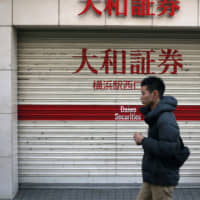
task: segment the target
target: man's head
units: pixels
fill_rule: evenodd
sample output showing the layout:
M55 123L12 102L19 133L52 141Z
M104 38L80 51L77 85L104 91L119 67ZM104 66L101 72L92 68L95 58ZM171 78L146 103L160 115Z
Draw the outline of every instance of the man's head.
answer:
M157 77L152 76L144 79L141 84L141 90L142 94L141 96L141 100L144 105L145 106L154 107L160 100L163 97L165 89L165 85L162 79L161 79Z

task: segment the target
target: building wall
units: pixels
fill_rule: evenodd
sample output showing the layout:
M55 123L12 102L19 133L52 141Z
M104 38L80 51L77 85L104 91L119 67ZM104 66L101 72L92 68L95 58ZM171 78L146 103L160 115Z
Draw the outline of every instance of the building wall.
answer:
M16 32L12 25L12 0L2 0L0 3L0 83L1 87L0 98L0 198L6 199L10 199L15 196L18 188L17 162L17 99L16 94L17 82L17 78L16 74L17 70L16 57Z
M199 27L199 20L200 16L199 7L199 0L181 0L180 9L173 17L168 17L167 15L161 16L157 16L158 12L157 7L157 0L151 0L155 3L153 7L153 11L157 15L153 17L131 17L131 0L128 0L128 16L124 17L117 17L113 12L111 17L103 12L101 16L97 16L94 11L90 8L87 12L80 16L78 15L85 7L87 0L47 0L43 1L37 0L13 0L13 25L46 25L71 26L135 26L149 26L158 27L162 26L169 27L178 27L182 26L187 27ZM105 6L105 1L103 0L93 0L94 3L96 1L95 5L100 11L104 10Z
M39 0L1 0L0 3L0 83L1 87L0 98L0 175L0 199L10 199L14 197L18 189L17 158L17 91L17 77L16 46L17 42L16 31L17 27L40 27L44 28L49 26L52 27L71 27L75 26L82 27L110 27L114 26L121 27L134 27L138 26L147 27L193 27L198 28L200 19L200 5L199 0L181 0L181 9L174 16L170 18L166 16L158 17L159 16L139 18L132 17L129 9L128 16L125 17L109 16L103 12L102 16L97 16L91 8L86 14L80 16L78 15L84 8L87 2L82 0L47 0L43 1ZM99 0L95 4L102 12L106 4L104 0ZM153 9L156 14L156 4ZM130 4L132 0L128 0Z

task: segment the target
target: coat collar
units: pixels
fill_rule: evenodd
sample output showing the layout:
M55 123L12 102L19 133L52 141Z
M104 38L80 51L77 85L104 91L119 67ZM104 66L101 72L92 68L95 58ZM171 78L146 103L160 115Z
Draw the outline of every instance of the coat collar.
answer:
M177 101L174 97L170 96L164 96L160 101L155 108L155 109L152 110L148 107L142 107L141 106L140 111L144 116L144 120L149 124L151 124L155 122L160 115L161 113L166 112L171 112L175 110L177 105Z

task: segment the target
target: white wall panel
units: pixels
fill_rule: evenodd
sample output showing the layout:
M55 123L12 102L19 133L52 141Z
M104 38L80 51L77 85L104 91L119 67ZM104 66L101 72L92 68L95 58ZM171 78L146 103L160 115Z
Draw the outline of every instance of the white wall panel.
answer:
M76 26L74 25L84 26L89 25L89 26L93 25L98 26L104 26L105 24L105 15L103 12L101 16L98 16L93 10L91 6L86 13L82 15L78 15L85 9L86 5L86 1L74 0L72 1L60 0L60 5L59 3L60 8L60 12L59 21L60 25L67 25ZM93 0L94 4L98 10L103 11L105 4L104 0L96 0L98 1L94 1Z
M58 0L47 0L43 1L37 0L13 0L13 25L30 25L28 26L35 25L58 25Z
M5 25L7 26L12 24L12 0L1 0L0 5L0 25L3 26L1 25L5 26Z
M199 6L198 0L189 0L191 1L185 0L181 0L179 6L180 6L180 10L176 11L174 16L171 17L166 14L162 16L157 16L153 18L153 26L165 26L182 27L180 26L187 27L197 27L198 25L198 16L199 10L198 6ZM159 11L155 9L158 5L158 3L156 3L157 6L153 8L157 14L158 12Z
M127 8L128 12L127 16L120 15L116 17L114 6L112 9L112 14L113 15L109 16L107 11L105 12L104 10L106 6L106 1L102 0L97 0L93 1L95 7L102 13L100 16L96 14L91 5L89 7L88 11L83 14L79 16L78 14L85 9L87 1L77 0L70 1L68 0L47 0L43 1L35 0L1 0L0 7L1 14L0 23L2 25L10 25L12 24L17 26L24 25L22 26L42 25L47 26L51 25L62 26L93 26L97 27L104 26L127 26L131 27L142 26L150 26L157 27L161 26L166 27L199 27L199 0L181 0L179 5L181 9L177 11L174 16L168 18L168 11L162 17L157 15L161 12L157 9L159 1L155 0L149 1L155 4L150 8L156 16L142 16L136 17L131 15L132 7L132 0L127 0ZM123 7L124 6L120 5L120 12L123 12ZM120 3L124 3L121 0Z

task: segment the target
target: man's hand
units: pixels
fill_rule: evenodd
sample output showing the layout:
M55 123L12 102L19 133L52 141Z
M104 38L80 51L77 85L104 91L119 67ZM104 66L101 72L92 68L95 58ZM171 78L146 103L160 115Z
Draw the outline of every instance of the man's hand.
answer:
M134 139L137 145L141 145L142 141L144 138L144 136L140 133L135 133L134 135Z

